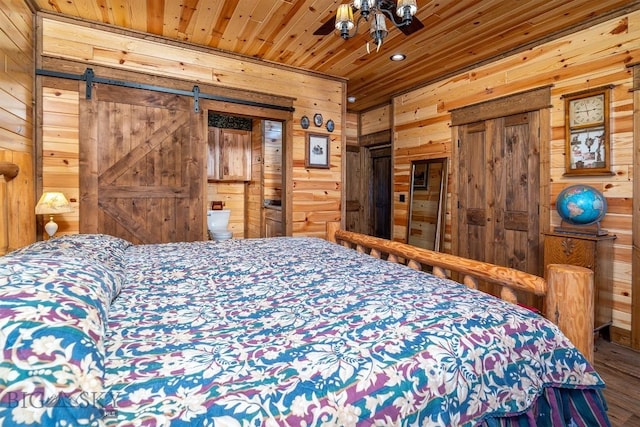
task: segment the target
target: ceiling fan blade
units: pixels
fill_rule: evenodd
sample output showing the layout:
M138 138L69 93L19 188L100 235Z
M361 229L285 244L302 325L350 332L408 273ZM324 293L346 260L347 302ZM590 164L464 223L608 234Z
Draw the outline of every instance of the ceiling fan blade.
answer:
M399 27L399 28L405 35L409 35L423 28L424 28L424 24L416 17L414 16L410 24L408 25Z
M319 27L313 34L313 35L322 36L330 34L331 32L335 30L335 15L334 15Z

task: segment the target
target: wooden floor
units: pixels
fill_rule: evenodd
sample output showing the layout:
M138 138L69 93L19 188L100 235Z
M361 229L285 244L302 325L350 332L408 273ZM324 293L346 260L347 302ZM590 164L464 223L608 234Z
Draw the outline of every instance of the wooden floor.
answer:
M595 365L596 370L607 384L604 393L608 406L608 413L612 426L640 427L640 353L630 349L599 339L596 344Z

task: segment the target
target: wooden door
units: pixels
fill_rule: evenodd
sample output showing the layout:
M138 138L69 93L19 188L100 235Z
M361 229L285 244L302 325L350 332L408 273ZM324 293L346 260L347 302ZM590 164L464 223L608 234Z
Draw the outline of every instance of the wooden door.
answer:
M208 175L210 179L226 181L251 181L251 132L249 131L234 129L224 129L211 127L209 130L209 146L208 169Z
M203 114L194 112L193 100L186 97L150 91L95 84L90 101L82 98L80 107L80 233L103 233L121 237L135 243L152 243L201 240L207 238L204 211L204 184L206 180L205 141L203 137L206 124Z
M541 274L539 215L539 170L540 166L539 115L538 111L458 126L458 139L458 245L459 255L514 268L534 274Z
M372 218L371 225L372 229L370 234L374 236L383 238L390 239L391 235L391 165L391 147L371 149L371 185L370 198Z
M344 183L344 190L346 203L345 210L345 230L350 231L367 234L369 230L368 226L367 215L365 215L365 208L367 205L367 193L368 177L363 172L363 166L367 150L362 147L354 145L346 145L345 168L346 178Z

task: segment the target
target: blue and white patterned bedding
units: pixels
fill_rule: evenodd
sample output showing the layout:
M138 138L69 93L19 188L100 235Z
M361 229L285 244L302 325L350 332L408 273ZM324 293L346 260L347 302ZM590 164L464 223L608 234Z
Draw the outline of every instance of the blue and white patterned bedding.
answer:
M605 385L583 357L554 326L536 314L459 285L314 238L279 238L130 246L123 249L124 277L119 295L110 304L108 291L94 304L107 306L106 330L95 340L94 365L104 373L96 387L102 387L94 404L105 416L97 421L93 415L82 414L81 420L105 425L302 426L376 426L572 425L609 425L599 391ZM7 390L17 382L28 383L30 376L23 373L18 380L0 382L0 422L15 415L16 408L6 404ZM0 335L4 341L5 306L11 304L3 290L0 308ZM5 341L5 355L0 369L11 373L11 358ZM42 412L40 421L57 418L52 407ZM11 255L0 259L0 289L5 289L1 273Z

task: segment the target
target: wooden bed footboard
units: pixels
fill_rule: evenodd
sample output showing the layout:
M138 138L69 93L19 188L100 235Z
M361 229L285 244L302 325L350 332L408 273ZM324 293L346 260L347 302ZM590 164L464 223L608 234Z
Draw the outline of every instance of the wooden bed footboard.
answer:
M407 244L341 230L339 222L327 222L327 240L391 262L401 262L409 267L420 270L424 266L432 266L432 273L437 276L450 278L452 272L459 273L462 283L471 288L477 289L477 281L485 281L501 286L501 299L517 304L516 290L533 293L540 296L545 296L544 315L558 326L567 337L585 356L589 361L593 363L594 339L593 329L594 319L593 295L594 289L594 274L592 270L577 266L554 264L548 266L546 274L547 279L514 269L415 247Z

